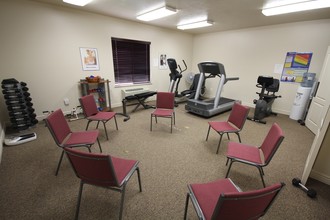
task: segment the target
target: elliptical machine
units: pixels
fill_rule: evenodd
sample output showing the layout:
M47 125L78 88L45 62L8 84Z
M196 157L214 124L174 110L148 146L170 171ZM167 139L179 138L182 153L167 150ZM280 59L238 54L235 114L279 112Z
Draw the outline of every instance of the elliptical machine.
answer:
M266 121L262 120L262 119L271 115L278 115L272 111L272 105L274 102L276 98L281 98L281 95L275 95L275 92L278 92L280 83L279 80L269 76L259 76L258 78L256 87L261 88L261 93L257 92L255 93L259 95L259 100L253 100L253 103L256 105L253 118L249 117L247 119L257 122L261 123L266 124Z
M170 77L170 84L169 91L175 93L175 97L180 97L180 95L178 92L178 88L180 81L182 77L182 73L187 70L187 66L184 60L182 60L185 66L185 68L183 71L180 66L181 65L177 65L176 60L171 58L170 57L167 61L170 71L171 71L169 75ZM180 70L180 72L176 69L179 68Z

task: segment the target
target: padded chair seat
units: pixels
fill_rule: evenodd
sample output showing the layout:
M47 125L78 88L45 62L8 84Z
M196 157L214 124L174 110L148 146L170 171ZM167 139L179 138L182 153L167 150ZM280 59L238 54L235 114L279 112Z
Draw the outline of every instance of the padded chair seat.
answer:
M94 115L87 117L88 120L101 121L107 121L113 118L116 114L115 112L99 112L95 115Z
M169 109L156 109L151 113L154 115L161 117L167 117L165 116L171 117L173 113L173 110Z
M244 144L233 142L229 142L228 146L227 157L232 158L239 159L260 165L264 164L263 163L263 161L261 159L261 153L259 148L255 146L251 146Z
M113 166L116 172L117 178L119 185L122 185L125 180L125 179L129 173L132 169L132 167L137 166L138 162L139 161L134 160L130 160L111 156L111 161L112 159Z
M97 140L99 133L99 131L97 130L89 130L91 131L75 132L70 134L67 140L63 143L63 147L75 145L90 145L94 144Z
M209 123L209 124L214 130L224 132L230 132L230 131L235 132L239 129L233 126L229 123L225 121L220 121L222 122L216 121L212 121L207 123Z
M235 185L234 185L230 179L221 179L216 181L208 183L196 184L191 184L190 186L206 219L211 219L211 217L213 213L220 196L222 193L235 192L239 192L239 191Z

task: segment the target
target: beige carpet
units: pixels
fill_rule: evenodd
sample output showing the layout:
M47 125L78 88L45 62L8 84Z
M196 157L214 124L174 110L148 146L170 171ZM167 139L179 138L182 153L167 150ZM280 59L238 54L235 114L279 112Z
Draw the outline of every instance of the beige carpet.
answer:
M107 125L110 141L106 141L104 130L100 128L101 134L100 139L104 152L121 157L139 160L141 173L143 192L139 192L138 188L137 175L133 175L127 187L124 208L123 218L139 220L152 219L183 219L185 201L188 183L202 183L225 177L227 171L225 154L228 141L224 135L219 154L215 154L219 136L214 131L210 132L209 141L205 141L209 120L227 120L228 112L209 119L202 118L186 112L182 103L176 110L177 118L172 135L170 131L170 120L161 118L150 133L150 113L152 109L140 109L134 113L130 114L131 118L128 122L123 122L123 116L117 116L119 131L115 130L114 122L110 121ZM67 159L63 160L58 177L54 176L55 171L61 151L55 144L47 128L41 122L30 131L36 132L38 136L37 140L25 144L9 147L4 147L2 162L0 168L0 219L74 219L79 184L79 180L74 174ZM266 185L278 182L285 182L286 186L264 219L329 219L330 213L330 187L313 179L308 180L307 186L315 189L318 194L317 199L311 199L301 190L291 185L291 180L295 177L301 177L306 159L314 136L307 128L283 115L267 117L267 125L247 121L241 134L242 142L256 145L260 145L273 122L277 122L285 132L285 139L269 165L264 168ZM86 185L83 194L80 213L80 219L118 219L120 194L113 191ZM229 177L243 190L257 189L263 186L257 169L243 164L234 163ZM84 130L87 122L82 119L69 123L72 130ZM194 209L190 202L188 215L189 219L197 219ZM232 141L238 141L236 135L231 135ZM92 150L98 152L96 145ZM119 107L117 111L122 112Z

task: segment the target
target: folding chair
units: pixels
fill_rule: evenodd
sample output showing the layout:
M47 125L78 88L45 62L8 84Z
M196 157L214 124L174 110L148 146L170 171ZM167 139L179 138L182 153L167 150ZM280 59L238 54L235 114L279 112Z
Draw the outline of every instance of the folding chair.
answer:
M158 117L171 118L171 132L172 134L173 120L175 126L175 113L174 109L175 103L174 105L175 98L175 94L170 92L157 92L156 103L156 108L151 114L151 120L150 127L150 131L152 131L152 120L154 116L155 118L155 120L157 124L157 119Z
M61 109L58 109L49 115L45 120L46 124L56 143L58 147L62 148L62 152L58 164L55 175L57 176L64 154L63 147L71 147L69 148L78 147L86 147L91 152L91 147L97 140L99 147L101 153L102 149L98 138L99 132L98 130L82 131L76 132L72 132L67 122Z
M189 199L190 198L197 214L199 220L211 220L222 219L226 220L230 219L235 220L258 219L266 214L272 204L285 184L281 183L274 184L266 188L244 192L243 192L229 179L221 179L210 183L194 184L189 184L188 186L189 192L187 193L184 217L184 219L187 219L187 215Z
M267 166L270 162L283 140L284 138L283 132L277 123L274 123L268 133L261 146L260 147L244 144L232 142L228 143L227 159L226 166L230 159L230 164L226 175L226 179L228 177L233 162L240 162L245 164L254 166L258 168L262 181L264 188L265 184L263 176L264 174L263 167Z
M106 127L106 123L113 118L114 118L116 127L116 130L118 130L118 127L116 119L116 113L114 112L102 112L98 111L98 109L94 99L94 97L91 93L90 95L84 96L79 99L80 103L82 107L83 111L85 117L88 121L86 128L86 131L88 128L90 123L96 120L97 124L96 128L98 128L100 122L102 122L103 123L106 136L106 137L108 141L108 135Z
M140 173L138 166L139 162L135 160L131 160L114 157L110 155L99 154L93 153L84 152L69 148L64 148L70 162L77 177L81 180L80 183L75 219L78 219L80 207L82 193L84 184L88 184L105 188L120 192L122 194L121 199L119 215L119 219L122 219L126 185L133 174L136 170L137 172L140 192L142 192Z
M211 128L217 132L220 136L220 137L216 153L218 154L223 134L227 134L228 139L230 139L229 137L229 133L235 133L238 137L240 143L242 141L241 140L239 132L242 130L248 115L250 109L246 106L244 106L237 102L235 102L233 106L229 117L227 121L212 121L208 122L209 124L208 132L206 137L206 141L208 140L209 134Z

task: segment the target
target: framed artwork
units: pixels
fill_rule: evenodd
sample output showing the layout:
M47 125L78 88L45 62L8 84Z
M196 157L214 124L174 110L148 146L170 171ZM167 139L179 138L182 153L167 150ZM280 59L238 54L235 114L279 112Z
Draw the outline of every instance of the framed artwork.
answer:
M285 59L284 66L281 78L282 83L283 82L288 82L301 83L303 79L303 75L308 72L312 57L312 53L310 52L299 53L297 52L288 52Z
M159 69L164 69L164 70L168 69L167 60L167 55L163 53L159 55Z
M82 65L84 71L92 71L99 70L99 66L97 49L95 48L87 48L83 47L85 48L80 48L80 53L81 57Z

